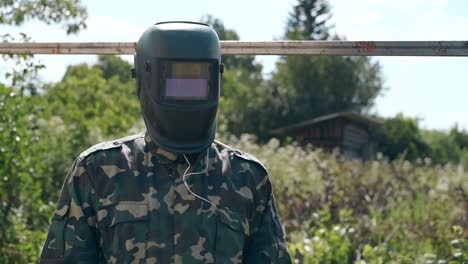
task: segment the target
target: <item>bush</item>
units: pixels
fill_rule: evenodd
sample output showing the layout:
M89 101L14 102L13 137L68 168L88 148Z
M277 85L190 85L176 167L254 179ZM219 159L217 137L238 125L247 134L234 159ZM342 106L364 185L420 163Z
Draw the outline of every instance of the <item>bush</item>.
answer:
M274 139L263 145L256 145L254 137L245 135L238 139L233 137L228 140L231 145L257 156L267 167L275 189L275 196L286 232L292 257L299 263L449 263L466 263L466 241L463 237L463 227L467 225L464 215L466 211L468 192L468 172L462 165L432 165L429 159L417 161L413 163L404 160L391 162L383 159L366 162L348 160L336 155L323 153L319 150L314 151L310 148L302 148L293 144L282 146Z

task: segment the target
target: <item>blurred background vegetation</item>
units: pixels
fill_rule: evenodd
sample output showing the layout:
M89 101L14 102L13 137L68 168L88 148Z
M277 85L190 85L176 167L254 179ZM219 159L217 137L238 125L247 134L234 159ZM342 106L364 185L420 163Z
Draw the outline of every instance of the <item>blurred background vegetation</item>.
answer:
M238 148L255 155L266 164L275 187L275 193L292 257L299 263L468 263L468 133L454 125L450 131L428 131L419 127L418 120L400 115L389 118L374 117L383 121L374 133L378 154L374 160L366 161L349 160L335 153L328 153L310 146L303 148L287 138L279 140L271 137L272 129L320 115L342 111L351 111L366 115L378 95L385 89L378 63L366 57L337 57L289 56L280 58L272 75L268 77L262 76L262 67L253 56L223 56L227 71L223 77L219 119L219 138ZM135 83L130 74L131 64L115 56L99 56L96 65L71 65L60 82L43 84L35 75L44 66L36 64L30 55L3 55L3 61L14 61L17 66L4 74L10 82L0 86L0 263L20 263L35 262L40 252L65 174L76 156L95 143L145 131L135 93ZM86 29L87 10L77 0L27 1L22 6L8 0L0 2L0 24L19 25L32 18L45 23L63 25L68 34ZM284 29L283 38L291 40L337 40L343 37L330 35L330 29L327 22L331 15L328 2L318 0L298 0ZM238 40L239 36L235 31L224 26L222 20L206 15L200 20L215 27L221 40ZM7 34L2 36L3 41L31 41L27 35L13 36Z

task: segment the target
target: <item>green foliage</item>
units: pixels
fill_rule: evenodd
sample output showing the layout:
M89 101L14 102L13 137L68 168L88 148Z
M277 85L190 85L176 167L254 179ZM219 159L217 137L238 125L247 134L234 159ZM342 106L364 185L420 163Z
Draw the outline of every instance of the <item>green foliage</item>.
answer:
M277 68L267 85L269 89L265 93L265 98L271 98L270 103L275 111L266 111L260 126L267 130L310 119L317 116L335 112L346 111L364 112L372 106L375 99L382 89L382 80L380 74L380 65L365 57L304 56L287 56L280 59L276 66ZM330 40L329 30L330 8L327 1L317 0L299 0L293 8L287 23L285 38L289 40ZM263 103L264 107L268 107L268 103ZM336 35L333 40L340 40Z
M277 92L272 95L282 99L277 101L281 110L279 118L273 119L265 119L272 128L306 120L324 114L343 111L353 111L362 112L370 107L382 88L382 82L380 78L380 67L378 63L373 63L365 57L359 57L353 58L349 57L315 56L288 56L281 59L277 64L277 69L270 84L272 92Z
M11 263L11 259L23 263L30 261L34 261L38 251L46 229L48 220L52 211L51 204L42 195L43 180L47 178L44 165L42 161L43 155L47 149L45 145L40 144L41 136L37 126L38 116L43 110L38 98L33 96L26 96L22 91L15 91L0 84L0 222L0 248L1 262Z
M225 55L222 55L222 61L226 70L237 71L245 71L249 72L257 77L261 78L261 65L254 62L255 58L254 56ZM239 40L240 38L238 34L234 30L226 28L221 20L210 15L205 15L201 20L201 22L210 25L217 33L220 40Z
M419 127L419 123L417 119L404 117L401 113L394 117L383 119L383 123L379 125L373 135L377 143L377 150L392 160L401 158L413 161L423 158L428 158L432 163L439 164L444 164L451 163L468 165L468 147L467 143L468 133L455 126L448 132L432 130L424 130Z
M330 217L329 212L324 210L314 213L309 222L310 228L305 232L290 232L291 241L298 241L295 243L289 243L289 248L292 258L298 259L300 263L316 264L323 263L352 263L355 253L355 248L353 248L354 234L354 228L346 224L342 226L337 224L330 224L329 221ZM344 216L349 212L343 211ZM349 221L347 219L343 221Z
M140 119L140 110L138 101L135 95L135 81L124 74L130 72L131 65L118 57L100 56L97 64L93 66L83 65L72 66L68 68L63 78L60 82L45 87L45 93L42 98L47 106L42 122L41 127L52 146L49 151L47 159L53 180L50 184L55 189L59 188L64 174L74 158L88 147L103 140L125 136L131 128L137 124Z
M430 147L430 157L437 163L446 163L450 162L455 163L460 163L464 164L468 166L468 146L466 140L468 137L468 132L461 130L455 125L448 133L439 131L424 131L422 134L424 139Z
M454 142L458 145L463 149L468 150L468 132L459 129L457 124L450 130L450 135L454 138Z
M2 0L0 3L0 24L18 26L29 20L35 20L48 24L58 24L63 26L66 30L67 34L76 33L86 28L87 11L84 7L80 5L80 0L25 0L21 1L9 0ZM39 64L33 60L33 55L29 54L2 54L4 61L15 66L5 73L5 78L11 80L11 84L14 88L26 90L32 93L37 93L40 89L37 74L40 69L44 68L44 65ZM32 40L24 33L20 33L20 36L13 36L9 34L0 35L1 42L29 42Z
M466 258L466 238L463 238L464 214L466 214L466 200L468 196L468 171L461 165L434 166L429 163L401 161L390 162L383 160L364 162L347 160L341 157L323 153L319 150L304 149L293 144L281 146L277 140L270 140L266 145L257 145L252 136L244 136L239 139L230 138L231 145L253 154L266 164L273 183L277 203L286 231L292 256L300 263L434 263L463 262Z
M106 80L108 80L115 76L121 83L131 83L134 85L136 85L132 79L131 73L130 68L131 70L131 65L120 58L116 56L108 55L99 55L97 64L98 68L102 70L103 76ZM136 86L134 87L136 91Z
M85 21L87 17L86 9L80 5L80 0L27 0L23 1L9 0L2 0L0 3L0 24L14 25L16 26L20 25L29 20L36 19L47 24L60 24L64 25L68 34L77 32L87 27Z
M454 225L452 228L453 235L453 239L450 242L452 247L452 251L453 253L452 258L449 263L450 264L461 263L468 263L468 240L466 237L466 235L463 227L458 225Z
M2 57L7 62L9 61L15 65L15 68L10 71L7 71L4 76L7 80L11 80L12 86L18 89L26 90L33 94L37 93L37 88L36 86L39 82L36 77L39 70L44 68L44 65L35 63L32 59L32 55L26 54L3 54ZM0 35L2 42L11 42L15 41L24 42L29 42L32 40L25 34L20 32L20 37L16 38L10 35L11 34Z
M228 138L232 145L255 155L267 165L272 179L279 210L288 235L289 247L293 257L302 263L408 263L444 260L462 263L466 258L466 239L462 237L464 206L468 195L467 172L462 166L448 165L443 166L420 162L412 163L402 160L395 162L380 160L363 163L297 146L293 143L281 146L278 140L270 140L266 145L258 145L252 136L244 136L240 139ZM114 57L101 57L95 66L81 65L69 67L61 82L45 86L44 93L33 95L18 93L12 94L13 90L2 86L0 105L1 115L0 144L1 179L2 217L7 224L0 226L1 242L0 252L6 261L35 262L46 232L50 216L66 171L75 157L84 149L101 140L126 135L140 120L138 101L130 99L134 94L135 84L132 78L125 82L125 68L130 69L130 64ZM457 143L464 141L464 132L457 129L451 132Z
M0 227L0 255L8 264L19 258L20 262L34 262L43 243L51 215L67 170L72 162L83 150L102 140L125 136L136 126L141 129L139 104L135 94L135 81L128 76L131 65L117 57L101 56L95 66L81 65L69 67L63 79L59 83L46 85L41 93L32 95L0 85L0 193L1 203L0 218L3 223Z
M328 22L331 17L331 9L327 0L298 0L296 5L293 7L293 11L290 12L285 35L287 39L294 40L325 40L329 38L329 27Z
M448 133L420 131L416 121L402 116L387 120L379 133L381 148L394 158L406 151L405 157L393 162L381 159L364 163L301 147L291 143L283 146L274 139L263 145L257 144L252 136L243 136L238 140L227 135L250 131L265 139L272 128L323 113L350 109L364 111L382 88L379 65L364 58L314 57L290 57L281 59L271 81L262 79L261 68L252 57L231 56L223 58L227 68L223 78L223 88L219 114L221 133L233 145L256 156L267 165L275 190L275 195L285 228L292 256L300 263L435 263L467 263L468 242L464 234L466 227L466 203L468 195L468 173L465 167L454 164L468 160L468 134L455 127ZM24 57L23 63L30 69L16 75L18 86L11 88L0 85L0 255L0 263L36 262L64 176L72 161L80 152L97 142L126 135L143 128L134 83L129 71L131 65L115 56L99 56L98 64L92 66L80 65L69 67L63 79L38 91L37 80L28 81L26 74L39 70ZM285 34L288 39L329 39L328 28L329 8L326 1L301 1L294 8ZM68 15L54 20L51 9L58 8L56 15L66 14L63 8L80 8L76 0L39 1L26 2L25 7L14 6L14 0L0 3L1 22L14 25L12 12L17 12L18 23L35 18L47 23L65 23L70 33L81 28L80 22L65 22ZM209 17L205 21L214 26L222 39L239 39L234 30L226 29L220 20ZM71 19L84 20L86 14L78 10L74 15L69 9ZM424 153L441 162L432 163L427 159L419 159ZM49 5L43 15L36 12L45 5ZM415 159L411 164L404 159Z
M363 111L369 108L382 88L382 82L380 76L380 66L364 57L355 58L304 56L293 56L283 57L277 64L277 69L270 80L263 80L261 73L261 66L255 63L253 56L222 56L227 69L223 77L219 119L221 133L239 135L243 133L250 133L255 134L262 140L268 139L272 129L327 113L352 110ZM330 16L330 8L326 1L300 0L293 9L288 22L285 35L287 39L296 40L329 39L327 22ZM239 38L235 31L226 29L220 20L209 16L201 20L213 26L221 40L235 40Z
M253 118L258 114L259 108L258 99L260 95L256 88L262 85L263 80L261 64L255 63L255 56L244 56L225 55L221 58L225 66L225 71L223 75L222 82L221 96L218 117L218 125L220 133L239 134L248 131L252 132L255 131L256 125ZM238 40L239 37L235 31L225 28L222 21L211 16L202 17L202 22L206 23L212 26L218 34L220 40Z
M47 132L56 132L47 126L47 105L41 93L40 83L36 76L38 71L45 67L34 62L32 56L28 54L15 55L11 54L2 54L4 63L11 63L15 67L5 73L5 78L11 80L12 89L0 84L0 222L0 263L32 263L37 261L38 252L44 240L50 217L52 213L57 196L56 192L63 179L64 164L59 164L62 168L59 176L53 174L56 170L57 165L61 159L53 159L53 154L58 152L61 147L68 147L59 137L54 137L57 133L47 134ZM75 33L86 27L86 9L79 5L79 0L32 0L20 1L6 0L0 2L0 24L17 26L34 19L49 24L62 24L66 29L67 33ZM14 41L28 42L32 40L25 34L21 32L19 37L8 34L0 35L2 43ZM48 137L54 138L49 142Z
M405 118L401 113L392 118L384 119L383 123L379 126L378 126L375 137L378 143L377 148L391 159L396 159L399 155L404 153L406 158L412 160L421 157L427 157L429 154L429 147L422 139L421 133L417 119Z

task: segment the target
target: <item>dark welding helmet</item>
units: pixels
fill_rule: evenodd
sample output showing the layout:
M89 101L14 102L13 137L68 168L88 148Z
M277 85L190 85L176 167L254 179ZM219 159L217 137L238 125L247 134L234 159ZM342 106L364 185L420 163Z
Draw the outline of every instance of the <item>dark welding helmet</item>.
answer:
M199 152L213 143L217 126L216 119L220 93L220 77L222 72L220 44L216 32L206 24L191 22L162 22L154 25L147 29L139 39L135 54L133 74L137 81L137 92L141 107L142 115L151 139L160 147L168 151L176 153L192 153Z

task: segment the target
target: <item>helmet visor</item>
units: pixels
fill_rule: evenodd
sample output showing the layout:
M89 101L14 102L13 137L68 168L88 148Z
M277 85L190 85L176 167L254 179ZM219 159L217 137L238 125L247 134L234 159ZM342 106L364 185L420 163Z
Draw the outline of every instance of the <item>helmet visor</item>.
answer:
M210 62L165 62L163 68L163 97L167 99L178 100L205 100L209 98L210 78Z

